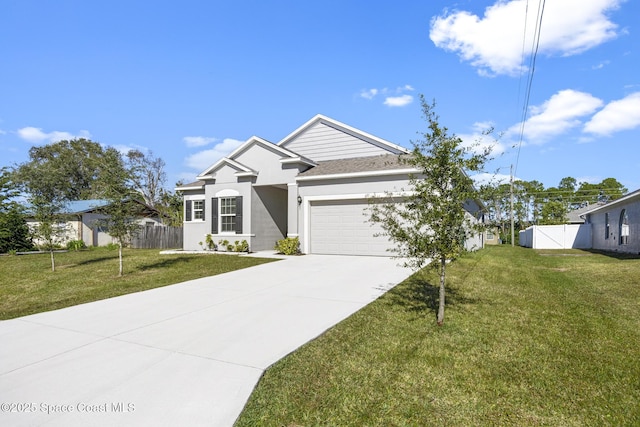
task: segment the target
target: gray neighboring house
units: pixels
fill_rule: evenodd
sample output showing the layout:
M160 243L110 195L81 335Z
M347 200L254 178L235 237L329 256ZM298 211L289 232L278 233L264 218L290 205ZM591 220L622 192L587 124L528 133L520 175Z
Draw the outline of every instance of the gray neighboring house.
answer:
M99 221L105 217L99 213L99 209L107 205L107 201L99 199L92 200L70 201L66 203L61 213L65 216L66 221L63 222L65 229L64 235L60 236L57 243L64 244L73 240L82 240L88 246L95 246L104 245L112 242L111 236L104 232L99 225ZM40 224L33 218L28 218L27 221L28 226L33 229ZM34 243L38 245L44 243L39 239L34 239Z
M630 253L640 253L640 190L636 190L616 200L592 209L584 214L585 222L591 226L592 249Z
M234 151L205 170L197 177L198 181L175 188L184 194L184 250L201 250L208 233L216 243L225 240L232 242L246 240L252 251L273 249L276 241L288 237L299 237L302 253L388 256L389 240L374 236L381 228L368 222L365 210L371 198L389 192L401 198L408 186L409 174L417 172L399 162L398 155L409 153L407 149L322 115L317 115L276 144L254 136ZM464 208L475 217L480 208L474 202ZM467 247L482 247L482 236L468 243Z
M65 232L58 239L58 243L64 245L70 241L75 240L82 240L86 246L103 246L115 242L114 238L108 233L108 231L100 221L107 217L99 211L108 205L109 201L101 199L92 199L88 200L70 201L66 203L63 209L60 213L64 216L64 222ZM134 220L142 226L163 226L160 218L152 212L145 208L141 208L140 216ZM27 225L32 229L40 224L33 218L27 218ZM34 239L34 244L39 245L45 243L40 239Z

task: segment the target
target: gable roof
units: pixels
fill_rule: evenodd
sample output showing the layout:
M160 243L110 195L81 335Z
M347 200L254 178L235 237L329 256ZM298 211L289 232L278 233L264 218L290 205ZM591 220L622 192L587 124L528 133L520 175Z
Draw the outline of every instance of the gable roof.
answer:
M374 156L344 159L330 160L319 162L317 166L299 174L296 179L300 181L320 179L334 179L346 177L365 176L416 173L420 171L402 163L399 155L391 154L386 155Z
M220 159L196 177L200 181L214 179L214 172L225 164L238 170L236 176L257 176L258 172L237 161L238 156L255 146L259 146L281 155L280 164L301 164L307 166L316 167L319 163L286 147L289 143L319 124L326 126L337 132L343 133L350 138L360 141L364 145L368 144L380 153L389 153L395 155L409 153L407 149L375 136L320 114L318 114L288 135L278 143L274 144L254 135L228 155ZM349 156L354 157L364 156L364 154L358 155L352 151ZM189 189L196 189L197 185L189 185Z
M101 199L93 199L89 200L68 201L62 209L62 213L75 214L85 213L107 206L109 203L109 201Z
M197 190L200 190L204 188L205 182L206 181L199 180L194 182L181 185L174 188L174 191Z
M205 179L210 179L213 172L225 163L239 170L237 176L250 176L257 175L257 172L234 159L239 155L257 145L261 146L269 150L275 151L283 156L281 163L300 163L315 167L316 163L285 148L272 143L262 138L253 136L244 143L228 155L222 158L196 177L200 180Z
M214 171L218 169L223 165L227 165L237 170L236 176L257 176L258 173L254 170L228 157L223 157L217 162L196 178L199 180L203 180L214 179L215 177Z
M597 207L584 213L583 216L589 215L598 211L610 208L619 204L624 203L629 201L640 200L640 189L632 192L620 198L605 204Z
M579 224L585 222L584 218L584 214L603 204L599 204L595 205L589 205L569 211L567 214L568 223L573 224Z
M300 135L317 124L320 123L333 128L374 145L385 149L390 152L395 154L408 153L407 149L380 138L328 117L321 114L318 114L281 140L277 145L282 147L285 146L294 140Z

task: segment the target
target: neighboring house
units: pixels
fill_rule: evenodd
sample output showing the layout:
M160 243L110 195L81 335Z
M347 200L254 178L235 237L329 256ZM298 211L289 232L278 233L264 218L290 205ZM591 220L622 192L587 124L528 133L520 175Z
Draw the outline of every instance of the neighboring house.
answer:
M200 174L196 182L176 188L184 194L184 250L200 250L207 235L211 234L215 243L225 240L232 242L246 240L253 251L273 249L276 241L288 237L299 237L302 253L365 255L389 255L390 242L384 237L375 237L380 227L367 221L366 209L371 198L390 192L401 197L408 187L409 174L418 172L399 162L399 155L409 152L404 148L324 116L317 115L276 144L254 136L226 157L221 159ZM476 203L469 203L466 209L474 217L479 209ZM467 246L482 247L482 237L479 237Z
M571 223L563 225L532 226L520 232L520 245L537 249L564 249L568 248L589 249L630 253L640 253L640 189L614 201L604 204L592 205L569 213ZM579 212L583 223L571 217L572 212Z
M589 211L584 214L585 222L590 225L592 231L591 235L592 239L592 249L630 253L640 253L640 190L637 190L616 200L595 208Z
M493 227L489 227L484 233L484 244L487 245L497 245L501 244L500 234L500 230L499 227L495 226Z
M108 201L97 199L68 202L61 213L64 218L64 223L60 223L65 230L64 235L59 238L59 244L64 245L69 241L78 240L82 240L88 246L103 246L114 242L114 240L105 228L101 221L106 216L98 212L107 205ZM135 220L142 226L151 226L162 225L159 219L149 212L141 211L141 216ZM38 222L31 218L26 221L33 230L38 224ZM36 245L44 243L37 239L33 239Z
M585 224L584 214L594 209L598 206L602 206L604 203L599 203L597 204L588 205L569 211L567 215L568 220L567 223L570 224Z

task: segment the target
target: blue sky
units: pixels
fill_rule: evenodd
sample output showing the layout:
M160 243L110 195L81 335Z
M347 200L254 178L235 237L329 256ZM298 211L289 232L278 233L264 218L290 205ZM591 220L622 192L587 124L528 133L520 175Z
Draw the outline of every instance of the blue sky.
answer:
M468 142L490 125L500 134L489 169L507 175L514 164L517 178L555 186L566 175L590 183L614 176L630 190L640 189L640 51L640 5L632 0L557 0L544 2L540 38L526 116L524 110L540 1L337 1L312 2L300 1L69 1L0 0L0 167L27 161L29 147L81 136L116 148L149 150L166 161L169 187L181 179L187 182L254 134L275 143L319 113L408 148L425 128L418 96L436 101L441 124Z

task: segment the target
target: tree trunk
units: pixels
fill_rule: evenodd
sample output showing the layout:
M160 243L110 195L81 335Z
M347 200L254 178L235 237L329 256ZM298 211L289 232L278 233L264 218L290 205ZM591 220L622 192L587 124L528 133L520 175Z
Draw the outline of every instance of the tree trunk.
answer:
M444 322L445 298L445 276L446 264L446 260L443 256L440 261L440 277L439 300L439 306L437 318L437 322L438 326L442 326Z
M119 243L119 276L123 276L123 264L122 247L122 243Z
M55 273L55 261L53 249L50 249L51 265L53 273L54 271Z

